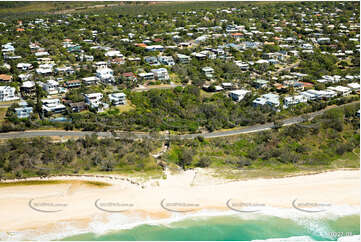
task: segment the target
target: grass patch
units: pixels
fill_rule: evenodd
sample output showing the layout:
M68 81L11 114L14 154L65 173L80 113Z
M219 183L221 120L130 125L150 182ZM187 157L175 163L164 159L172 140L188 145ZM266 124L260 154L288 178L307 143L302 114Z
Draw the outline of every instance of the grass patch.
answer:
M115 107L114 108L120 111L118 112L120 113L127 112L136 108L134 107L136 106L132 105L133 104L129 101L131 100L127 100L127 104L123 105L119 105Z

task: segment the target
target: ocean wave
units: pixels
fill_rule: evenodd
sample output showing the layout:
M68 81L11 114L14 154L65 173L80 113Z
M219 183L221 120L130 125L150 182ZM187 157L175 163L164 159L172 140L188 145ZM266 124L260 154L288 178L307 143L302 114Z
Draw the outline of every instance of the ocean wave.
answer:
M253 240L249 242L308 242L315 241L315 240L308 236L292 236L294 237L282 238L274 238L262 240ZM359 235L356 235L352 236L346 236L338 238L337 242L359 242L361 238L361 236Z
M307 242L316 241L311 238L312 237L306 236L293 236L295 237L281 238L274 238L263 240L253 240L250 242Z
M255 219L260 220L275 217L286 219L290 219L303 226L313 233L325 238L328 238L331 231L328 227L321 223L319 219L336 219L340 217L345 216L360 214L360 207L338 206L323 212L312 214L303 212L290 208L282 208L264 207L261 211L254 213L242 213L234 211L221 211L208 209L186 214L172 213L169 218L155 219L149 216L145 217L141 214L136 214L128 215L115 213L106 216L106 220L103 216L95 216L89 224L87 228L79 228L70 222L57 223L56 231L45 234L40 234L35 230L30 230L21 232L17 232L13 234L0 233L0 240L9 240L13 241L26 240L57 240L76 235L88 233L93 233L97 235L101 235L121 230L131 229L138 226L143 225L167 226L171 227L173 223L188 219L195 219L200 220L212 217L231 216L236 216L242 219ZM291 239L284 241L306 241L304 240L291 240L299 238L305 238L308 236L296 236L285 239ZM273 241L271 239L263 241ZM258 242L263 240L254 240ZM348 240L339 240L343 242ZM275 241L281 241L279 239Z

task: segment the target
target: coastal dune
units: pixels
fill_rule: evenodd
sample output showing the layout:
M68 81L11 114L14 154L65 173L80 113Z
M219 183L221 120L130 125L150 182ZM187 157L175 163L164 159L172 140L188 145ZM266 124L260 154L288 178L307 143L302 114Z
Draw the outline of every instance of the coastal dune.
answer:
M89 226L95 219L99 222L107 222L111 216L120 215L127 217L154 219L166 219L176 215L186 215L205 210L210 211L229 212L249 214L255 212L259 213L266 212L270 208L285 209L301 216L317 216L337 211L342 212L350 208L360 209L360 170L344 170L328 172L318 174L274 179L256 179L237 181L229 181L209 176L204 170L198 169L173 174L167 173L167 178L147 181L140 185L125 179L116 180L103 178L81 177L77 179L110 182L111 186L92 186L77 182L68 182L63 184L23 185L0 187L0 217L1 239L19 238L17 234L26 235L26 239L34 239L44 234L66 229L71 230L75 228L88 232ZM53 177L52 180L76 180L76 177Z

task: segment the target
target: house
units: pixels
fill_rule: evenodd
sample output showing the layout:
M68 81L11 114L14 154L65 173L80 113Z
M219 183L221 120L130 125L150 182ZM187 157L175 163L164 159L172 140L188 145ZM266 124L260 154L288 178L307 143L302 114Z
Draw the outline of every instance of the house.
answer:
M71 81L66 81L65 84L66 87L69 88L77 88L81 86L81 81L79 80L69 80Z
M195 52L190 55L193 56L197 58L199 60L204 60L208 57L207 56L206 54L199 53L195 53Z
M1 74L0 75L0 81L8 82L12 81L12 76L11 75Z
M186 55L180 54L175 55L177 56L177 58L178 62L182 64L186 64L190 63L191 59L191 57Z
M156 80L165 81L170 79L169 76L167 69L163 68L158 68L160 69L151 69L151 71L154 75L154 77Z
M238 90L234 90L229 92L229 97L231 97L234 101L238 102L244 99L244 98L248 93L252 93L250 91L242 89Z
M112 93L114 94L110 94L108 95L110 102L114 105L122 105L126 104L126 95L123 93Z
M65 75L71 75L75 73L74 69L71 67L57 67L59 68L55 68L55 73Z
M355 91L359 91L360 89L360 84L355 82L353 83L351 83L347 84L347 87L351 88L351 90Z
M351 88L341 86L338 86L334 87L329 87L326 89L334 91L339 94L343 96L346 96L350 95L352 91Z
M214 73L214 69L210 67L203 67L202 70L206 77L211 78L212 78Z
M108 68L107 63L108 62L103 61L99 61L95 63L95 67L98 69L103 69Z
M115 81L113 74L113 70L109 68L100 68L96 70L96 77L100 79L103 83L111 83Z
M164 51L164 47L161 45L152 45L150 46L146 46L145 49L147 51L157 51L162 52Z
M20 88L20 92L21 91L23 95L30 95L35 93L36 91L36 86L34 81L26 81L24 82L23 82Z
M41 52L36 52L35 55L37 57L47 56L50 54L48 52L44 51L39 51Z
M285 97L283 102L284 104L284 108L288 108L293 105L295 105L301 103L306 103L308 99L305 96L301 95L294 95L296 96L291 96Z
M2 52L5 53L11 53L15 51L15 47L11 44L13 43L8 43L3 45L2 46Z
M158 60L155 56L148 56L144 58L145 63L146 63L153 66L160 65L159 61Z
M26 118L30 117L31 113L33 113L33 107L29 107L27 103L27 102L24 101L19 103L20 107L19 108L15 108L15 112L18 118Z
M83 111L87 109L87 107L85 103L86 102L78 102L74 103L69 103L69 106L72 112L79 112Z
M309 100L324 99L332 98L337 96L337 93L335 91L329 90L308 90L304 92L299 93L304 96Z
M94 57L95 56L82 54L78 56L78 60L84 62L92 62L94 61Z
M62 104L59 99L45 99L41 100L42 104L42 108L43 112L50 113L62 113L66 111L66 109L65 105Z
M103 97L103 94L101 93L92 93L90 94L84 94L85 98L85 103L89 105L91 108L95 108L99 111L97 112L102 112L110 106L108 104L101 101Z
M139 76L141 80L154 80L154 74L152 73L139 73L138 76Z
M136 75L132 72L128 72L126 73L122 73L122 77L124 80L133 81L137 81Z
M29 70L33 68L32 64L28 63L18 63L17 66L17 68L23 71L25 71Z
M57 81L53 80L49 80L45 83L42 83L42 87L47 93L51 95L59 93L58 92L59 83Z
M51 64L41 64L36 70L36 72L37 74L46 75L52 74L53 70L53 65Z
M119 57L123 58L125 56L119 52L121 51L113 50L109 50L111 51L107 51L105 54L106 57Z
M262 96L257 98L253 101L253 105L257 107L258 106L263 106L268 105L274 109L277 109L279 106L280 105L279 96L278 94L268 93L263 95Z
M34 75L31 73L25 73L27 74L22 74L18 75L18 78L23 82L28 80Z
M249 69L249 64L246 63L241 61L236 61L234 62L241 70L245 71Z
M118 57L116 58L115 58L109 61L112 65L113 64L121 65L125 64L125 59L123 58Z
M256 88L263 88L263 89L268 87L268 85L269 81L261 79L257 79L259 80L255 80L254 83L253 83Z
M297 81L293 80L286 80L288 81L284 81L283 84L284 86L288 87L292 87L295 89L293 90L298 90L303 91L304 89L304 85L301 83Z
M306 101L312 101L317 99L319 97L314 93L306 91L302 92L299 94L303 96L308 100Z
M17 95L16 97L15 91L16 91L15 87L5 86L0 86L0 102L3 102L17 100L20 98Z
M228 90L233 88L233 84L229 82L224 82L220 85L224 88L222 89L228 89Z
M99 80L97 77L93 76L91 77L86 77L81 79L84 85L92 85L96 84Z
M101 103L102 105L102 101L101 101L103 97L103 94L101 93L92 93L90 94L84 94L85 99L85 103L89 105L89 106L93 108L97 108Z
M326 37L321 37L323 38L318 38L317 41L318 44L330 44L330 40L331 42L330 38Z
M175 64L174 60L172 56L159 56L158 58L161 64L169 66L171 66L175 65Z

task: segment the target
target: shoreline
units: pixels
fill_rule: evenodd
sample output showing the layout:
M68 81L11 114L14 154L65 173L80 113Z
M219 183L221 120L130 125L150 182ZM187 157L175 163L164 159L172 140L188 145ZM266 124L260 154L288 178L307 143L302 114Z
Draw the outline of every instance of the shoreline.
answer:
M65 184L23 185L0 187L0 206L4 209L0 210L0 226L4 232L12 232L28 240L51 234L64 234L67 238L73 230L76 234L95 231L101 233L113 230L117 230L117 226L129 226L140 221L144 223L165 222L195 216L203 216L211 214L238 214L242 216L248 215L236 210L249 211L256 208L260 211L254 214L285 216L301 216L310 218L324 216L344 216L354 214L359 214L360 206L360 170L340 170L308 175L280 178L267 179L261 178L237 181L230 181L209 176L206 170L197 169L183 172L179 174L167 174L167 179L154 179L137 184L132 180L126 178L116 179L101 175L76 177L70 176L60 178L71 182ZM299 204L304 203L330 204L324 212L316 213L307 213L299 211L291 206L296 199ZM35 211L29 207L30 201L39 205L37 209L50 210L54 207L41 207L40 204L65 204L61 211L55 212L43 212ZM82 184L73 180L100 181L110 183L112 186L96 187ZM18 237L15 235L4 235L10 240ZM233 210L225 204L231 200ZM235 207L238 201L243 203L240 207ZM47 180L59 180L58 176ZM314 208L307 206L302 208L311 210Z

